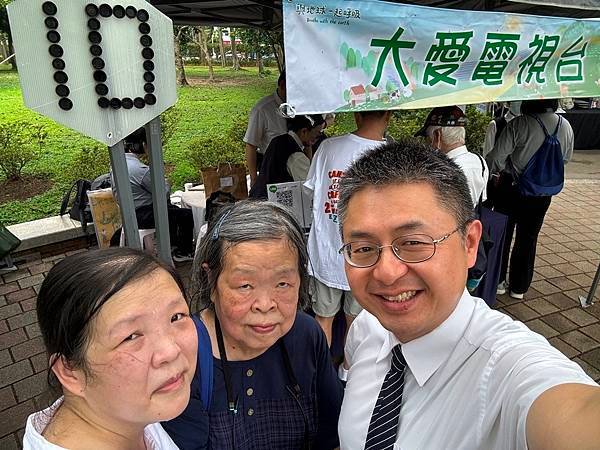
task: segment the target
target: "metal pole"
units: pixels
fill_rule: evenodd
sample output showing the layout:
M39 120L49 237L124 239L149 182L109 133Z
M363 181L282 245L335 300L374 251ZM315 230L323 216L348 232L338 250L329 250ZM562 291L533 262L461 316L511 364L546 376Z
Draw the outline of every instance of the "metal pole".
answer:
M600 264L599 264L589 292L587 298L583 296L579 296L579 300L582 307L586 308L594 304L594 296L599 282L600 276Z
M118 143L111 147L109 149L113 177L117 191L118 202L122 219L122 223L125 234L127 247L142 249L138 231L137 220L136 218L132 192L127 169L123 142L119 141Z
M165 188L164 169L164 165L162 156L161 129L160 117L158 115L148 123L145 127L148 140L151 177L151 185L153 200L153 209L155 221L157 244L159 256L165 263L172 264L167 206L167 197L168 193Z

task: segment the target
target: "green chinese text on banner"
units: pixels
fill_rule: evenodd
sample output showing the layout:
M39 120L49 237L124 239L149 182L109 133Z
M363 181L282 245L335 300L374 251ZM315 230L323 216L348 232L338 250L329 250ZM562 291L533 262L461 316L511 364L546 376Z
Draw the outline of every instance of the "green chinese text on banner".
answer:
M384 109L403 109L521 99L600 96L600 20L581 20L489 12L462 11L414 6L378 1L343 1L285 0L284 4L284 33L286 57L288 102L299 114Z

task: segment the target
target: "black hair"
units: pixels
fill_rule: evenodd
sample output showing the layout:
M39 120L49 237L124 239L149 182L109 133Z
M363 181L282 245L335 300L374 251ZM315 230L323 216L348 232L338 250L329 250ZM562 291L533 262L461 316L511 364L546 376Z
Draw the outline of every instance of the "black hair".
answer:
M126 152L137 154L144 154L144 146L147 142L147 138L146 133L144 127L141 127L123 139L124 146Z
M286 119L287 126L288 130L296 132L306 127L309 131L316 127L325 123L323 116L319 114L314 115L307 115L309 116L302 115L294 116L296 117Z
M358 114L362 117L367 117L371 116L376 117L383 117L387 112L387 110L370 110L366 111L358 111Z
M286 71L284 68L284 70L280 72L277 82L278 85L283 82L284 84L286 81Z
M537 100L524 100L521 105L521 114L539 114L549 112L555 112L558 108L558 99L541 99Z
M139 250L127 248L112 248L83 252L67 257L56 264L49 272L42 284L37 299L37 312L40 331L50 359L50 367L48 371L48 384L54 390L60 386L52 370L52 365L61 357L71 368L82 369L87 375L91 375L86 363L86 354L93 320L105 303L115 294L129 284L138 280L158 269L162 269L170 275L177 284L188 303L183 283L174 268L160 261L153 256Z
M463 236L468 223L475 219L473 208L474 208L466 177L460 167L443 153L416 139L406 139L391 143L383 144L365 153L349 167L340 181L338 210L341 231L346 217L349 202L354 194L368 187L380 187L416 183L427 183L432 187L439 202L446 210L454 216Z

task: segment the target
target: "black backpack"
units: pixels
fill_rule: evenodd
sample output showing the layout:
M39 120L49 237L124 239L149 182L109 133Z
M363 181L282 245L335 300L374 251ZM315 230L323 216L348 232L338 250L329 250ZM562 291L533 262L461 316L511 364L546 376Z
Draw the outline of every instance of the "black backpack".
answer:
M65 194L62 200L60 215L64 215L67 211L67 208L71 198L72 193L75 189L76 194L71 207L68 211L70 217L74 220L80 221L84 232L87 230L87 224L93 222L87 191L91 190L91 184L90 180L80 179L75 182Z
M236 200L231 193L218 190L212 193L206 201L205 217L205 221L209 223L216 215L219 209L224 206L235 203Z

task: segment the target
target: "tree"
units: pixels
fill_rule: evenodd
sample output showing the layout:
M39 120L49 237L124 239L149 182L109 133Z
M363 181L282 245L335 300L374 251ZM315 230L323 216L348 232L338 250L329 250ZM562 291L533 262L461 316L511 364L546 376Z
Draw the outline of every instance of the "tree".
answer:
M236 71L240 70L240 66L239 59L237 53L236 36L236 32L235 28L231 28L230 31L231 50L232 52L232 68L235 72Z
M219 27L218 29L219 39L219 47L221 59L221 67L225 67L225 55L223 39L223 28Z
M0 0L0 34L3 33L7 35L8 39L8 49L10 55L15 53L13 44L12 35L10 28L6 6L9 2L9 0ZM9 61L13 69L17 71L16 57L12 57Z
M263 61L264 49L270 47L270 42L269 38L264 30L258 29L245 28L238 30L240 37L244 44L256 54L257 64L260 77L264 76L264 66Z
M175 63L177 75L177 83L181 86L189 86L185 73L185 69L183 59L181 53L181 43L183 34L188 28L184 26L175 26L174 40L175 56Z
M205 27L197 27L197 32L198 42L200 47L206 58L209 72L209 81L214 81L214 72L212 64L212 59L209 53L207 43L207 36L206 32ZM213 28L209 26L209 36L212 34Z

